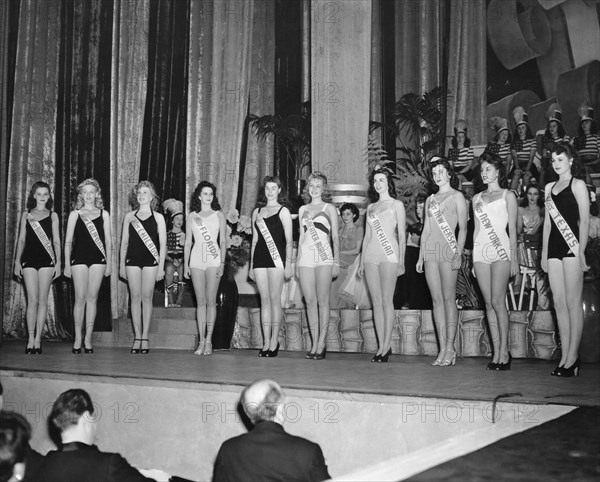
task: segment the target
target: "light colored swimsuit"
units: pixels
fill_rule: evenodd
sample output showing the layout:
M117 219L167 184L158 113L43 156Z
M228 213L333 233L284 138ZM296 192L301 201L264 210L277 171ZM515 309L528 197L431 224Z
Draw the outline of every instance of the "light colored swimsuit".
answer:
M502 196L497 200L487 203L482 199L482 193L477 194L473 199L473 206L475 214L475 233L473 247L473 262L479 262L489 264L501 260L501 251L505 252L510 261L510 241L506 230L508 223L508 213L507 204L505 199L507 190L503 190ZM495 234L492 240L485 226L491 226ZM480 213L477 207L479 204L482 208Z
M427 237L423 237L421 241L422 245L423 258L425 262L451 262L454 256L454 251L443 234L431 211L431 206L428 209L428 218L429 229ZM440 202L433 194L430 199L434 198L438 201L439 209L454 234L458 223L458 216L455 201L447 202L453 196L449 195Z
M391 262L376 234L378 227L374 225L374 221L370 218L369 213L374 209L374 205L370 204L367 210L366 219L371 228L371 236L367 245L363 247L363 257L364 263L377 264ZM386 237L392 248L397 262L399 254L399 246L396 229L397 225L396 216L396 212L393 208L395 200L384 201L390 206L376 213Z
M205 242L202 236L201 231L196 219L192 219L191 226L194 242L190 257L189 267L204 270L219 267L221 260L221 252L219 248L218 239L220 227L220 222L218 212L216 211L205 217L201 217L199 213L194 214L195 217L200 217L214 243L210 243Z
M326 266L333 265L333 258L331 254L325 262L309 232L306 223L306 217L311 217L307 210L301 220L302 229L304 229L304 240L299 253L298 262L298 267L302 267L315 268L319 266ZM318 240L322 246L330 246L331 221L329 215L324 211L328 204L324 204L321 210L316 213L312 218Z

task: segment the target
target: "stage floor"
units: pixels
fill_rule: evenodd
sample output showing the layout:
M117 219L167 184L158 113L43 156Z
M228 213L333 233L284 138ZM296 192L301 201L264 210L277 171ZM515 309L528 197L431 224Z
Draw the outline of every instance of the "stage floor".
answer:
M161 381L243 386L258 378L271 378L279 382L283 388L383 395L486 401L491 401L500 395L512 394L501 399L528 403L582 406L600 406L600 364L582 364L581 376L564 379L549 376L556 362L527 359L513 360L511 370L506 372L486 371L487 358L459 358L455 367L431 367L432 357L423 356L393 356L388 364L370 363L371 354L329 353L324 361L306 360L301 352L280 352L277 358L257 358L257 350L227 350L214 352L212 356L195 356L187 351L151 349L148 355L131 355L127 349L97 347L94 354L72 355L70 343L43 343L43 355L24 355L24 342L7 341L1 347L0 366L1 370L88 376L100 376L152 380L158 385Z

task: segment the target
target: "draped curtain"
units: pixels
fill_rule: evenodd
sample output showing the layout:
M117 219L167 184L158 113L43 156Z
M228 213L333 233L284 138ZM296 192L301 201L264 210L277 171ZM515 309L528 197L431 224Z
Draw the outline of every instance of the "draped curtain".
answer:
M154 183L162 199L173 197L185 202L185 145L187 110L187 81L189 33L189 2L179 0L154 0L150 5L148 44L148 82L142 144L142 158L144 162L140 165L139 180L148 179Z
M57 105L58 63L60 39L60 2L56 0L22 0L19 11L16 58L14 74L14 89L9 161L6 182L7 190L5 245L6 259L3 275L5 289L3 325L3 332L11 336L24 337L28 334L25 325L25 314L26 302L23 284L12 279L13 263L19 231L19 219L26 206L26 198L33 183L39 180L47 181L54 192L55 140ZM61 337L66 334L57 319L55 307L55 286L52 287L48 301L48 322L43 336Z
M127 317L128 296L127 285L117 276L119 268L119 249L122 227L122 221L126 212L130 210L128 195L137 182L140 165L143 123L146 100L148 69L148 32L150 5L150 0L137 0L134 5L130 0L115 0L114 12L112 52L111 107L110 136L111 140L110 161L110 185L111 225L113 237L113 262L111 282L113 318Z
M110 210L110 178L109 174L110 144L110 97L112 24L113 0L63 0L61 12L61 27L59 77L58 86L56 140L56 173L55 208L63 222L63 239L69 213L74 207L77 186L82 180L93 177L100 183L105 207ZM110 303L110 280L105 278L99 292L95 331L110 331L112 326ZM63 279L59 285L61 322L70 328L72 324L72 283Z
M236 206L244 128L247 115L250 78L251 50L256 13L254 0L233 0L225 2L218 0L192 0L190 8L190 33L186 155L187 189L186 201L201 180L207 180L215 184L222 209L226 213ZM259 3L267 4L268 0Z
M486 140L486 107L487 103L486 86L486 49L482 47L486 45L486 0L452 0L449 13L450 21L448 49L453 55L448 55L448 88L451 93L447 108L447 127L448 135L453 135L452 129L456 120L465 118L468 122L468 134L473 144L484 144Z

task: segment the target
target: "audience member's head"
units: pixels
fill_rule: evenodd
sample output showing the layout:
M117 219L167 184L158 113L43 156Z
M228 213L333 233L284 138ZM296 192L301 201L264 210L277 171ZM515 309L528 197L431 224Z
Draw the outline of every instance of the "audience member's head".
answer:
M62 392L54 403L49 418L49 422L52 428L56 429L59 433L63 443L74 441L80 441L85 443L92 444L95 438L96 428L96 421L93 415L94 409L92 401L88 393L81 389L73 389Z
M25 465L26 453L29 441L31 437L31 429L30 425L24 417L18 413L5 411L0 411L0 482L15 481L22 480L25 473Z
M242 393L240 401L245 413L254 425L260 422L267 421L272 421L283 424L283 405L285 401L285 396L281 388L276 382L266 379L262 379L254 382L247 386Z

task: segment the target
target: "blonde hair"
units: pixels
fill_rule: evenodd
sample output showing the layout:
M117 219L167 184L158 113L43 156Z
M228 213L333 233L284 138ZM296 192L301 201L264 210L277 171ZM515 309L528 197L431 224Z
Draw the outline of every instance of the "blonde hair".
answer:
M154 211L159 207L159 198L157 194L154 185L149 181L145 180L143 181L139 181L132 189L129 196L129 202L133 209L136 210L139 208L139 204L137 200L137 194L141 188L146 187L150 189L152 196L152 200L150 204L151 209Z
M75 204L75 209L78 210L82 208L85 203L82 194L82 189L87 185L93 186L96 190L97 194L94 202L94 206L99 209L103 209L103 202L101 194L101 189L98 181L93 178L88 178L81 182L77 187L77 198Z
M321 198L324 202L331 202L332 198L331 195L327 189L327 177L322 173L318 171L314 171L307 177L306 184L302 192L301 196L305 204L310 203L312 199L309 192L309 185L311 180L318 180L322 181L323 185L323 192Z

